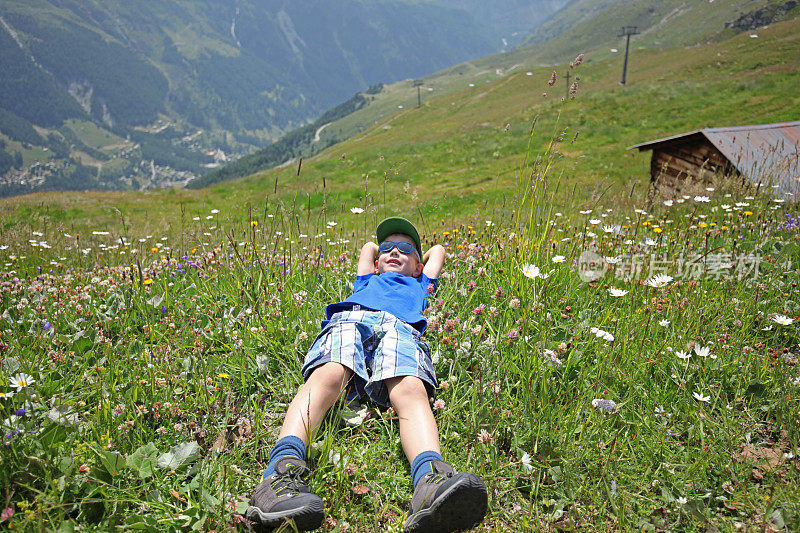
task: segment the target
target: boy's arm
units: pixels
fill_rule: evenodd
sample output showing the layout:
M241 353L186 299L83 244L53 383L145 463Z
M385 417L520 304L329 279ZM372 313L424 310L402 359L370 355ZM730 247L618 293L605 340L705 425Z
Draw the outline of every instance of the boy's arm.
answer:
M375 261L378 255L378 246L373 242L367 242L362 248L360 254L357 267L357 276L361 276L375 273Z
M423 272L429 279L437 279L444 265L446 256L446 249L441 245L437 244L430 248L423 256L424 267Z

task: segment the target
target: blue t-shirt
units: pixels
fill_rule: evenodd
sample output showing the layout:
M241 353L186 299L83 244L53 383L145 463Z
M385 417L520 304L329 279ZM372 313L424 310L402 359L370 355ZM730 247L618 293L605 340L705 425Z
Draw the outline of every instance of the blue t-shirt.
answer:
M353 294L343 301L331 304L326 307L326 314L327 320L322 322L323 329L334 313L350 309L357 304L364 308L375 311L386 311L423 333L427 325L427 321L421 313L428 305L427 299L429 286L433 287L431 291L435 290L438 280L428 278L424 273L418 278L407 276L393 272L386 272L380 275L372 273L356 277Z

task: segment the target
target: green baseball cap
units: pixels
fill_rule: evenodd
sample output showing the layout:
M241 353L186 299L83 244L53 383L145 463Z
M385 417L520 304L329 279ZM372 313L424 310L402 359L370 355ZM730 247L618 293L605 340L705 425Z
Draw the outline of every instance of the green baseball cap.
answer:
M411 238L417 250L419 257L422 258L421 243L420 238L416 229L412 223L406 219L401 217L389 217L380 222L376 230L377 239L379 244L385 240L392 234L405 234Z

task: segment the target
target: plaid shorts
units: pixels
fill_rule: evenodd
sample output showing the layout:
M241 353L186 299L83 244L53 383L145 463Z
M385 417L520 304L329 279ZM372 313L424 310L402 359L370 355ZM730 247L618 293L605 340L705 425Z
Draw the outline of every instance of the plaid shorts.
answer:
M416 376L422 380L430 397L434 397L437 383L428 345L420 337L420 333L407 323L400 320L388 312L355 309L336 313L315 339L305 359L302 371L303 377L307 380L315 368L327 362L339 363L353 371L353 378L347 386L347 401L367 396L386 408L390 405L388 391L384 380L401 376Z

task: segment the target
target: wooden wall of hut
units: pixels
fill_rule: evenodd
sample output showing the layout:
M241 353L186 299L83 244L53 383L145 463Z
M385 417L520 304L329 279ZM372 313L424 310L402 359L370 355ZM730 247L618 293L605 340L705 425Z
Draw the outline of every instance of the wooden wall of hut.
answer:
M684 194L696 194L702 191L713 182L715 177L729 174L735 170L725 156L702 135L685 137L678 141L657 146L652 149L650 176L651 180L650 195L670 198Z

